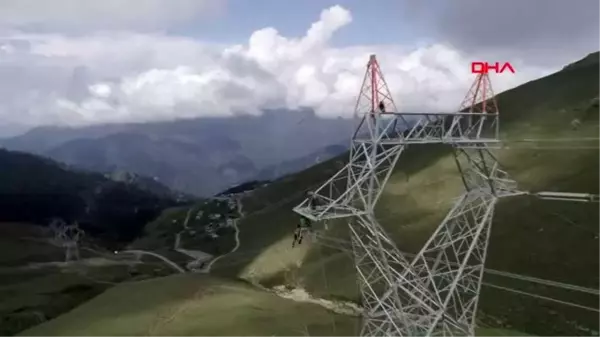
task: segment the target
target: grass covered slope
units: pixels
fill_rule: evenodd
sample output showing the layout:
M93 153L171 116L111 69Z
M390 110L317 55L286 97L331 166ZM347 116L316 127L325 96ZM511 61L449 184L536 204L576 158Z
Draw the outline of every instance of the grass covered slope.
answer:
M63 316L34 328L24 331L21 335L234 335L248 335L252 336L269 335L332 335L335 321L336 335L353 335L357 318L335 314L315 304L295 302L256 288L244 282L215 278L203 275L193 274L191 275L180 275L119 285Z
M186 274L124 284L113 288L66 314L48 322L22 332L20 335L32 336L37 335L136 335L155 336L209 335L272 336L297 336L358 335L358 317L338 314L328 310L317 304L292 301L244 282L196 274ZM481 328L476 334L483 336L525 335L508 330Z
M497 155L502 165L524 190L598 193L598 149L551 149L568 143L540 142L533 144L543 149L522 148L517 141L525 139L578 138L598 138L598 53L554 74L528 83L497 95L501 116L501 137L511 148L498 150ZM250 211L239 226L241 243L239 250L216 263L212 270L222 275L237 276L268 285L285 284L304 287L314 295L359 300L353 264L349 256L334 250L307 244L291 250L291 237L299 218L290 209L303 199L303 190L313 188L330 177L340 167L339 158L277 181L258 191L244 201ZM530 197L519 197L500 201L495 214L487 263L490 268L594 288L598 288L598 204L584 204L537 200ZM417 252L451 207L452 200L462 192L461 180L448 147L435 146L412 146L403 153L378 206L376 216L403 251ZM490 288L483 288L479 315L489 324L511 327L532 334L598 334L597 313L518 295ZM486 276L486 281L597 308L599 298ZM341 224L335 226L331 223L327 234L345 239L348 230Z
M59 262L64 260L65 250L50 244L52 233L42 227L23 223L0 223L0 245L2 252L0 260L0 335L11 335L55 317L68 311L102 292L114 283L129 279L136 274L156 274L153 270L163 266L145 265L139 264L135 266L103 259L85 249L81 250L81 263L64 264ZM84 243L87 247L89 242Z

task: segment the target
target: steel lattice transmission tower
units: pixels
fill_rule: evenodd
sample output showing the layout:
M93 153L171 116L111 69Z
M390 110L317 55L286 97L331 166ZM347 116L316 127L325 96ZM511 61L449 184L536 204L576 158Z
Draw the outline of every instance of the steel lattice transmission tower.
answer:
M363 117L352 139L349 163L312 194L319 206L311 208L308 198L293 210L315 221L342 218L348 218L352 245L364 310L361 335L368 336L378 335L384 336L473 334L475 314L493 209L498 197L517 194L516 185L498 166L488 147L498 141L498 112L487 73L478 77L458 112L444 113L402 113L398 112L375 56L371 54L355 111ZM412 262L406 260L375 218L374 208L403 150L409 145L435 143L451 144L466 191Z
M79 260L79 241L85 234L83 230L79 228L78 224L76 222L72 224L68 225L61 219L55 219L51 222L50 227L54 234L53 242L59 246L65 248L65 262L71 262L69 261Z
M489 149L498 141L498 129L499 113L488 74L479 74L460 107L460 113L454 113L449 123L449 131L442 137L442 141L453 145L453 154L466 191L461 195L443 221L411 263L411 272L416 273L426 280L429 290L437 295L442 310L434 316L426 335L475 335L475 318L495 204L500 197L512 196L526 193L518 190L516 182L508 177L508 174L499 167L499 163Z

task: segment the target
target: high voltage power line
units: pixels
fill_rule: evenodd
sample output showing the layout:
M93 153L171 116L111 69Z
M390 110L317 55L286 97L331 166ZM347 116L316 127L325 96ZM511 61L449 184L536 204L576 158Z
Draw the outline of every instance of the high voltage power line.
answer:
M594 295L600 295L600 291L596 289L555 281L514 273L512 273L488 268L484 268L484 272L491 275L496 275L516 279L533 283L575 291L582 292ZM255 249L257 250L248 251L231 256L229 261L226 263L220 263L219 266L227 266L236 265L240 263L254 259L260 253L264 251L264 249ZM324 238L333 241L337 241L335 246L327 245L323 245L325 246L339 250L346 253L350 253L348 249L342 247L342 245L351 245L347 242L342 242L343 240ZM401 253L406 256L414 258L415 254L404 252ZM320 244L320 240L324 237L318 237L316 243Z
M499 112L488 74L479 74L456 112L446 113L404 113L398 112L375 55L370 55L354 115L362 115L362 119L352 139L347 164L293 209L297 214L313 221L348 218L352 250L364 311L361 335L433 335L474 334L477 307L495 207L499 198L533 194L536 198L585 202L599 201L597 195L581 193L549 192L533 193L519 190L517 182L502 168L491 151L497 147L539 150L567 150L596 149L598 144L582 144L582 139L555 139L551 142L532 139L502 141L499 136ZM375 217L375 208L400 156L406 148L419 144L448 144L453 146L453 156L465 189L450 211L411 262L399 250ZM541 282L534 278L518 277L522 280ZM346 183L343 192L338 189L341 181ZM547 285L565 285L541 281ZM577 287L566 287L572 290L582 290Z
M595 308L574 303L556 299L549 297L535 294L511 288L500 286L486 282L482 282L482 285L519 294L528 296L549 301L558 303L591 311L600 312L599 308Z
M569 290L576 291L598 296L600 292L596 289L590 288L554 281L513 273L511 273L487 268L483 270L487 274L496 275L505 277L529 282ZM570 306L592 311L599 312L599 309L586 306L546 296L539 295L524 291L487 282L483 282L482 285L519 294ZM252 251L248 251L243 254L238 254L231 256L229 261L219 264L219 267L222 267L236 265L254 259L264 249L259 249ZM340 250L346 253L350 253L347 249L342 249L338 246L334 247L325 244L324 246ZM415 256L415 254L403 253L407 256ZM286 265L283 261L281 265ZM327 282L324 274L325 282ZM319 240L316 242L320 244Z

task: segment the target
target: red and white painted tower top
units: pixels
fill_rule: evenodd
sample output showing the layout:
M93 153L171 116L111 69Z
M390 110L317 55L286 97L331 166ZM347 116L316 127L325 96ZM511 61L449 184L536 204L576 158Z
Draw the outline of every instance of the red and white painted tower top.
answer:
M364 115L368 113L373 114L396 112L397 110L379 64L375 54L370 55L361 90L359 94L355 110L355 115L357 116Z
M467 94L461 103L458 111L461 111L473 113L480 113L497 114L499 111L488 73L479 73L476 77Z

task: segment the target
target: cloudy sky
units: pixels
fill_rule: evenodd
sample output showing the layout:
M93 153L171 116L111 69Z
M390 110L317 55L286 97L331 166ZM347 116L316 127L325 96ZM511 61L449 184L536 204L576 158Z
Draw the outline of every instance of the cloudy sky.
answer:
M294 108L308 106L324 117L350 116L369 54L376 53L399 110L456 109L471 82L470 62L477 60L510 62L517 72L493 75L492 81L497 92L558 70L564 65L599 49L599 0L336 0L89 0L0 0L0 120L2 132L42 125L82 125L95 123L168 120L183 117L222 116L259 113L264 108Z

